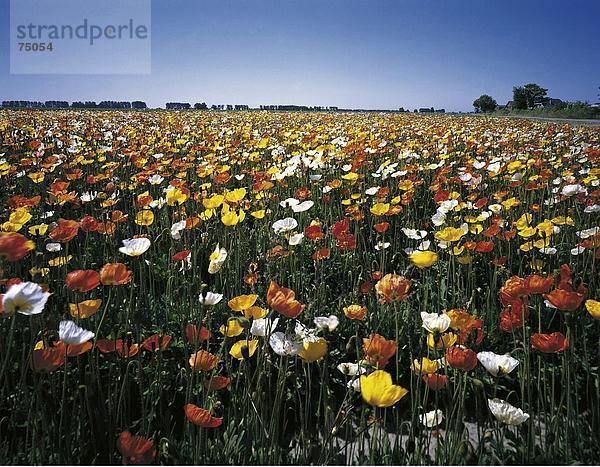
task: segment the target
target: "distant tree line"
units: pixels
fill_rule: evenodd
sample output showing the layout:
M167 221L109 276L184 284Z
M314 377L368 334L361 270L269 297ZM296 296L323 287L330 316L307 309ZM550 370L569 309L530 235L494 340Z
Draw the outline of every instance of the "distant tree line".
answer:
M75 101L70 104L66 101L47 101L43 102L39 101L10 100L6 100L1 102L3 108L39 109L57 109L64 108L87 109L146 109L147 107L146 103L142 101L135 101L131 102L127 101L101 101L99 104L94 101Z

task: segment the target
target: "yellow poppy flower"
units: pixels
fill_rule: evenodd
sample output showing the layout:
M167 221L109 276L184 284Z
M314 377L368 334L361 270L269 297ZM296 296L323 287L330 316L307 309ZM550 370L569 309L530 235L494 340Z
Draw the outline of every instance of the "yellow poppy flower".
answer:
M253 294L247 295L242 295L235 297L228 301L228 306L234 311L241 312L250 308L254 305L259 295Z
M391 206L387 203L377 203L370 208L371 213L375 215L376 216L382 216L386 214L390 207Z
M439 362L432 360L428 359L427 357L423 357L421 360L417 359L414 360L411 366L412 370L416 373L427 374L432 374L436 372L440 367Z
M466 232L459 228L447 227L442 230L435 233L435 239L442 240L448 242L452 242L460 240L464 236Z
M253 356L258 346L259 340L248 340L244 339L236 342L230 349L229 354L233 357L239 360L243 360L249 358Z
M256 306L252 306L247 309L243 310L243 313L246 318L260 319L264 318L268 315L269 311L266 309Z
M91 300L86 300L77 304L69 304L69 309L70 313L74 318L85 319L90 317L97 313L102 303L102 299L95 299Z
M324 338L320 338L313 342L304 342L303 346L303 350L298 353L301 358L308 363L311 363L321 359L327 352L328 347L327 342Z
M432 350L438 349L439 350L448 348L452 346L456 343L457 339L457 335L449 332L440 336L436 341L434 334L429 333L427 341L428 347Z
M395 404L408 393L408 390L392 383L391 375L385 371L381 370L377 370L367 376L360 376L360 387L363 400L370 405L377 407L389 407Z
M595 319L600 319L600 302L595 300L589 299L585 301L585 306L589 314Z
M431 266L438 261L438 257L437 253L428 250L426 251L415 251L411 253L409 257L412 263L419 268L423 269Z
M144 226L150 226L154 221L154 214L151 210L147 209L140 211L136 214L135 222L137 225Z
M227 337L234 337L238 336L242 333L244 329L238 320L234 318L230 318L225 325L220 326L219 330L221 334Z

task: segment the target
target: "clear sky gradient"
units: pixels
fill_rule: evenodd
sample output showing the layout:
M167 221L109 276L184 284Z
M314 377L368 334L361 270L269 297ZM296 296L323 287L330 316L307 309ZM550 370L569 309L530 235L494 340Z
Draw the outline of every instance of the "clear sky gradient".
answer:
M152 0L152 73L144 75L10 75L8 54L9 20L9 0L0 0L0 100L143 100L153 107L172 101L259 105L264 104L333 105L340 107L395 109L402 106L409 109L432 106L457 111L472 111L472 101L482 93L491 94L501 105L510 99L513 85L535 82L549 89L549 97L597 102L600 82L600 0L289 0Z

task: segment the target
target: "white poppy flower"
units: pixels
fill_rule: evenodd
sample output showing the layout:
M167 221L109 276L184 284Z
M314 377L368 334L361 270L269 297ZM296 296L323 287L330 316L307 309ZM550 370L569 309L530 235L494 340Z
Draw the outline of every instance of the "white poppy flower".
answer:
M220 248L218 243L216 247L209 257L210 261L208 271L211 274L216 274L222 267L228 255L228 253L225 248Z
M288 239L288 241L289 245L294 246L299 245L302 241L304 237L304 234L302 233L298 233L291 235Z
M57 252L62 250L62 247L60 243L50 243L46 244L46 250L49 252Z
M586 248L582 246L578 246L570 250L571 255L575 256L580 254L584 252L586 249Z
M278 220L274 222L272 226L273 230L277 233L281 233L288 232L294 230L298 226L298 222L294 219L289 217L284 219Z
M423 322L421 326L431 333L437 332L441 333L445 332L449 327L451 323L451 319L447 314L429 313L425 312L421 312L421 317Z
M122 253L132 257L139 256L144 253L149 249L151 245L151 241L147 238L140 238L126 239L122 240L123 246L118 249Z
M600 228L598 227L593 227L591 228L576 232L576 235L583 240L593 236L597 234L600 230Z
M263 337L272 332L276 327L279 321L279 318L270 319L268 318L262 318L253 320L252 325L250 331L252 335L257 336Z
M510 373L519 365L520 361L508 355L499 355L489 351L485 351L477 353L477 358L479 361L486 369L489 373L496 377L500 375L505 375Z
M171 228L171 235L174 240L180 240L181 238L181 231L185 230L186 222L185 220L173 224Z
M271 334L269 341L270 346L277 355L284 356L294 356L303 350L303 341L297 337L299 336L287 335L282 332L276 332Z
M331 332L335 330L339 324L339 320L336 315L331 315L328 317L317 317L313 320L318 329L326 329Z
M62 320L59 324L59 339L66 344L75 345L81 344L86 342L93 338L95 334L78 326L74 321Z
M388 242L379 241L374 247L376 251L379 251L384 250L390 247L392 245Z
M360 374L364 374L366 371L364 367L357 363L346 362L344 363L340 363L337 367L338 370L345 375L352 376L356 376Z
M421 416L421 423L428 428L432 428L437 426L442 423L443 419L443 414L442 410L439 409L428 412Z
M322 177L322 175L320 174L310 174L309 177L311 181L319 181Z
M349 381L348 380L347 386L348 388L352 388L355 392L359 392L359 394L361 390L360 385L360 378L355 378Z
M298 199L294 198L287 198L279 203L282 208L292 207L297 205L301 202Z
M207 294L200 294L199 297L199 302L204 305L210 306L211 305L216 305L222 300L223 296L222 294L210 292L205 293Z
M161 176L157 174L155 174L148 178L148 182L153 185L157 185L161 184L164 180L164 177Z
M571 196L576 195L580 193L587 193L587 190L582 186L578 184L569 184L571 185L566 185L562 188L561 193L561 195L566 196Z
M296 335L304 342L314 342L318 341L319 337L317 335L317 329L311 329L299 322L296 322L294 331Z
M292 210L296 213L304 212L307 211L314 206L314 202L310 200L307 200L295 205L291 206Z
M519 425L528 420L530 416L526 413L503 400L497 398L493 399L488 399L488 405L492 413L497 420L505 424L515 426Z
M373 186L375 187L368 188L365 192L367 195L372 196L376 194L380 189L380 187L378 186Z
M427 235L427 231L423 230L412 229L406 228L402 228L403 233L410 239L416 240L420 240L426 237Z
M584 213L593 213L600 212L600 206L599 204L596 204L588 206L584 209Z
M4 315L10 315L16 312L26 315L31 315L38 314L42 312L50 294L51 293L45 292L39 284L31 282L20 282L22 283L12 285L2 297L2 307Z

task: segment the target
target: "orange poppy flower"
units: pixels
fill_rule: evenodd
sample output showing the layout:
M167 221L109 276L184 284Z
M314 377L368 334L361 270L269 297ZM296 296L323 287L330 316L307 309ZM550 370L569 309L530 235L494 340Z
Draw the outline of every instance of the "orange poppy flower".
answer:
M313 253L313 255L311 256L314 261L321 261L329 258L331 253L329 248L321 248Z
M128 358L134 356L138 353L139 349L139 345L122 339L112 340L104 339L96 341L96 345L101 353L109 353L114 352L118 353L122 357Z
M203 350L199 350L191 355L189 359L189 363L192 369L196 371L210 371L214 369L219 361L219 357L216 356L207 351Z
M376 291L382 303L390 303L405 300L407 297L410 290L411 284L410 280L402 276L394 274L387 274L379 280L375 286Z
M366 307L357 304L353 304L343 308L343 311L346 317L350 319L362 320L366 317L368 310Z
M186 404L184 407L184 411L187 419L195 425L204 428L216 428L221 425L223 420L222 417L213 417L208 410L199 407L193 404Z
M477 354L469 349L464 349L454 346L456 347L451 347L446 350L445 354L448 365L454 368L460 369L467 372L473 369L477 366Z
M130 283L132 279L132 272L128 270L124 264L120 263L109 263L104 265L100 271L100 280L103 285L124 285Z
M33 369L36 371L45 372L52 372L59 368L64 364L66 355L65 351L64 346L49 347L33 351L32 360Z
M9 262L15 262L20 260L26 256L31 251L35 249L35 243L24 236L16 232L10 232L8 233L0 233L0 258L1 258Z
M78 221L72 220L68 220L60 218L58 221L58 225L49 233L49 238L54 241L64 243L68 242L74 238L77 234L80 226Z
M555 280L553 276L545 278L541 276L537 275L530 275L525 279L524 286L528 294L542 294L547 293L554 284Z
M303 310L305 306L295 299L295 292L290 289L279 286L275 281L271 281L267 293L267 302L271 308L289 318L296 318Z
M560 353L567 349L569 345L568 341L564 335L559 332L554 332L550 334L536 333L530 337L530 342L533 348L541 352L548 353Z
M230 377L218 376L213 377L205 380L203 384L206 389L211 390L219 390L223 389L229 385L232 381Z
M551 292L542 296L554 306L560 310L566 312L573 312L580 306L585 298L586 294L562 289L556 289Z
M517 276L513 276L507 279L503 287L501 287L499 293L502 304L505 306L509 305L512 302L526 296L528 292L525 286L525 280Z
M134 436L128 431L126 431L121 433L117 442L118 449L122 456L122 461L124 465L133 464L150 464L156 456L156 450L153 441L139 436Z
M84 293L89 291L97 287L100 283L100 274L93 270L77 270L71 272L67 274L65 281L68 288Z
M59 342L54 342L54 346L62 348L62 351L65 352L66 350L66 356L71 357L75 357L83 354L91 350L93 346L92 342L88 341L81 344L66 344L62 341L57 341Z
M397 345L395 341L386 339L378 334L374 333L368 338L363 338L363 350L366 359L369 363L377 368L384 368L392 357L397 353Z

